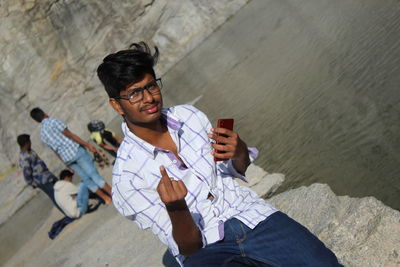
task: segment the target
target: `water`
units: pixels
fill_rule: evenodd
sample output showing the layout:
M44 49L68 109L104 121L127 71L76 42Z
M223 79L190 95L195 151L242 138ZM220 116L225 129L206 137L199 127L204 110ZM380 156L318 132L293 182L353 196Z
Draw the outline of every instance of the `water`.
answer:
M400 67L400 2L388 0L361 0L347 1L341 0L275 1L253 0L198 47L163 76L166 105L185 103L195 100L197 106L208 114L214 124L219 117L235 117L235 128L248 145L258 147L262 153L256 163L270 172L280 172L286 174L287 180L280 191L317 182L329 184L336 194L360 197L372 195L396 209L400 209Z

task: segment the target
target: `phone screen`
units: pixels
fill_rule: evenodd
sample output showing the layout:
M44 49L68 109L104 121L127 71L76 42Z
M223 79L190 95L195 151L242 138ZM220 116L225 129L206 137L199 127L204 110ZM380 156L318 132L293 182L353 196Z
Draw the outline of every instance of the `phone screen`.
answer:
M233 130L234 119L230 118L228 119L219 119L217 125L218 128L224 128L229 130ZM225 161L229 159L219 158L214 157L214 161ZM220 153L220 151L216 150L216 153ZM221 144L218 142L217 140L217 144Z

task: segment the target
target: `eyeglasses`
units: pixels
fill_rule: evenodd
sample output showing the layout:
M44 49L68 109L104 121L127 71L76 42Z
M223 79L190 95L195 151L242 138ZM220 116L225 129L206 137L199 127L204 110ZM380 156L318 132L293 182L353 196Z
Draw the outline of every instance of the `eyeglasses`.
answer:
M146 90L152 95L155 95L160 94L160 90L162 89L163 85L161 79L162 78L158 78L149 83L143 87L141 88L136 88L129 92L128 94L117 97L114 97L114 99L123 99L127 100L132 104L134 104L141 101L142 100L144 95L143 91Z

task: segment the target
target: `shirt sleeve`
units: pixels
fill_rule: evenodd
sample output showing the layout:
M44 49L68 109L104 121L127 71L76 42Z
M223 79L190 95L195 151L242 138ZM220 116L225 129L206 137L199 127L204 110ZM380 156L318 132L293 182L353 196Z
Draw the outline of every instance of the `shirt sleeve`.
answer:
M172 255L175 256L179 255L179 248L176 242L173 237L172 232L172 225L168 214L164 205L161 203L151 207L147 209L142 211L136 215L134 220L137 225L142 229L150 228L155 235L159 238L161 242L165 244L169 249Z
M113 201L114 205L120 213L128 219L133 221L142 229L151 229L154 234L157 235L161 242L168 246L172 254L175 256L179 254L179 249L172 235L172 227L169 216L163 203L162 203L156 190L149 188L147 184L137 174L129 173L125 173L119 177L113 177L116 181L113 185Z
M107 129L105 129L105 133L106 131L110 133L112 137L115 137L115 133L111 130Z
M224 164L227 164L227 167L229 171L234 177L239 178L244 181L247 182L248 182L247 178L243 175L238 172L233 165L233 161L230 159ZM253 147L248 147L250 162L253 163L258 156L259 152L257 148Z
M31 165L29 161L29 159L25 158L22 162L21 166L24 178L27 184L31 186L34 185L33 172Z
M207 132L211 131L212 126L207 116L201 111L193 106L187 105L185 106L189 108L194 111L200 122ZM226 164L229 171L232 175L233 176L241 179L246 182L248 182L246 177L238 172L237 171L234 167L233 164L232 160L227 161L222 164ZM248 147L248 149L250 160L251 163L255 161L255 160L258 156L259 152L257 148L253 147Z

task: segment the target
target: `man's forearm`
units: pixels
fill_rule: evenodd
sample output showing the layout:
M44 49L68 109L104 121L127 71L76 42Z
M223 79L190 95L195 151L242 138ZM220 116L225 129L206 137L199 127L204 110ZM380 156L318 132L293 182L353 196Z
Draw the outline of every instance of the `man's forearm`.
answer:
M101 147L107 150L117 151L118 149L110 145L106 144L102 144Z
M86 142L76 135L70 131L66 128L62 131L62 135L63 134L67 137L79 144L85 147L91 152L96 152L96 148L92 145L90 143Z
M200 249L202 247L202 243L201 234L198 228L194 222L186 203L180 203L180 205L176 205L172 208L167 206L167 210L172 224L172 233L173 237L179 248L179 253L185 256L190 256Z
M86 147L88 146L88 143L73 133L69 131L67 131L69 132L65 134L66 136L74 141L79 144Z

